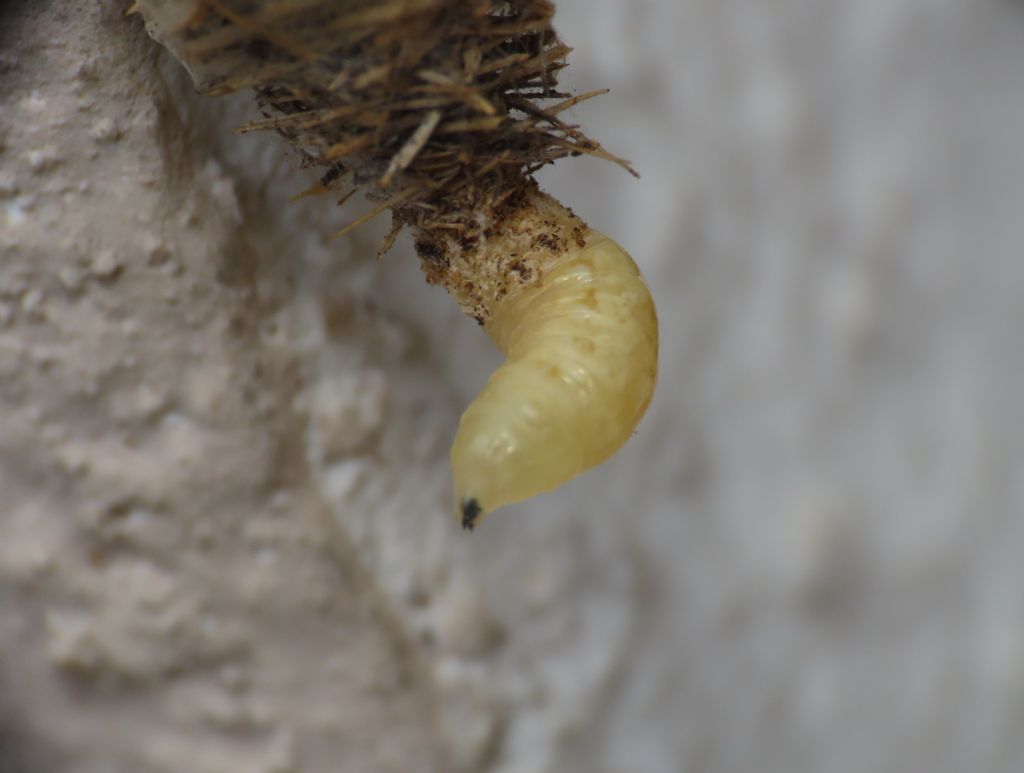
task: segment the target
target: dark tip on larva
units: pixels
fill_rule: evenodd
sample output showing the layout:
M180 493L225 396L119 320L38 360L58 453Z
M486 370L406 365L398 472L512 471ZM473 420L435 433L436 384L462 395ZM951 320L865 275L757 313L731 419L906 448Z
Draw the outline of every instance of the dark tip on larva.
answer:
M482 514L482 508L475 498L461 501L462 525L464 529L471 531L473 530L476 520Z

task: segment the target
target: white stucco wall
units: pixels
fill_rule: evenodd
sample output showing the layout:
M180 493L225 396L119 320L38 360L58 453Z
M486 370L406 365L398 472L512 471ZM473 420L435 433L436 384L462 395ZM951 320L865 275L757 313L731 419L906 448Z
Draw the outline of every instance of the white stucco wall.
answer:
M368 771L456 770L531 773L1019 771L1024 765L1024 355L1017 339L1024 328L1024 150L1024 7L1009 0L643 0L561 1L557 28L575 48L565 82L577 92L608 85L613 92L576 110L589 132L637 166L640 182L597 160L568 160L542 174L543 185L630 250L650 281L662 322L662 380L650 414L622 454L559 492L497 514L469 536L451 518L446 452L459 412L498 360L485 338L437 289L424 286L407 241L378 264L372 257L383 223L338 243L324 239L360 209L286 200L309 183L272 137L235 137L230 128L252 113L247 99L202 100L114 3L29 14L4 38L0 82L0 491L0 691L0 747L25 770Z

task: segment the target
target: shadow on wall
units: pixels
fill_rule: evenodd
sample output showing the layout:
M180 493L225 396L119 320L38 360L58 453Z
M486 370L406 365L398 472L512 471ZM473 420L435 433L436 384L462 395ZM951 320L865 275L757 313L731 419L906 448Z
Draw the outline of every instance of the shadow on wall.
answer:
M0 697L0 773L45 773L56 768L52 754L44 753L42 743L18 723L11 700L6 697ZM4 683L0 680L0 696L9 696L10 692Z

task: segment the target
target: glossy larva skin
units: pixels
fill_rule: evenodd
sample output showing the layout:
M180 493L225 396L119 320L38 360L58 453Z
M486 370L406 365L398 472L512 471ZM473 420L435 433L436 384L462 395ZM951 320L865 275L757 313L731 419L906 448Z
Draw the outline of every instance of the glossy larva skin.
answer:
M657 319L651 297L633 260L615 242L593 230L586 232L584 248L571 251L549 269L539 286L526 288L500 301L485 328L507 359L462 416L451 454L458 516L469 529L486 513L555 488L608 458L629 439L651 400L656 380L658 349Z

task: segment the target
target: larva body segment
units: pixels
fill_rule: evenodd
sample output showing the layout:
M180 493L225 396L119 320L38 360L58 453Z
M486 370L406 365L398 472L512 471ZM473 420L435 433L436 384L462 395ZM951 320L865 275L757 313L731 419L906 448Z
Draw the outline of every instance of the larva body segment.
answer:
M456 499L463 526L471 529L482 514L555 488L608 458L629 439L651 400L656 380L658 343L656 314L648 289L629 255L611 239L591 229L583 234L584 244L567 251L536 286L521 289L498 302L484 327L507 359L462 416L451 453Z

